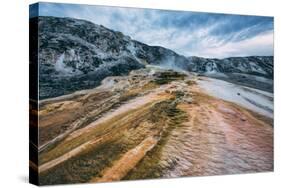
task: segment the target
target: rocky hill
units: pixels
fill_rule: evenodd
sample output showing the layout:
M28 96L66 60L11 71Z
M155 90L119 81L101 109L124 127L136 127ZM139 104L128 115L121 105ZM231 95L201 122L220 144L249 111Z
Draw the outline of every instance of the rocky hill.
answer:
M187 57L180 55L169 49L157 46L150 46L134 40L120 32L111 30L103 26L92 23L88 21L69 18L45 17L39 17L39 68L40 74L39 79L40 95L40 99L55 97L71 93L78 90L93 88L99 85L104 78L111 76L127 75L132 70L143 68L148 64L163 66L172 69L196 72L207 76L214 77L269 91L272 91L273 86L272 82L273 76L273 57L237 57L222 59L212 59L196 57ZM36 24L36 19L30 19L30 24Z
M222 59L212 59L196 57L188 57L189 63L185 63L188 65L188 70L199 73L205 76L217 78L242 85L247 86L266 91L273 92L273 56L251 56L249 57L233 57Z

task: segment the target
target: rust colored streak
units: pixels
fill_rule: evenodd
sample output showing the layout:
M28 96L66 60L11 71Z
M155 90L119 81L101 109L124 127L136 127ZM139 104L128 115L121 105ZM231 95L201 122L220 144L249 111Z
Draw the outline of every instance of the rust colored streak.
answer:
M121 159L116 162L115 163L112 167L105 170L102 177L97 179L98 178L94 178L90 181L95 182L101 182L116 181L121 179L132 169L136 166L141 159L145 156L147 152L153 148L156 144L157 143L157 139L152 136L150 136L144 140L137 146L134 148L130 150L121 157Z

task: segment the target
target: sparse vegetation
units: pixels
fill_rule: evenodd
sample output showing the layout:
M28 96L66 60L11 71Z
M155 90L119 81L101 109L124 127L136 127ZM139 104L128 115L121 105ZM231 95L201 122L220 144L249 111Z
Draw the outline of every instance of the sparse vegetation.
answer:
M155 79L154 82L159 85L167 84L173 81L179 80L183 80L185 76L185 75L178 72L172 71L164 71L166 72L161 72L157 74Z
M196 84L196 81L192 80L187 80L186 83L187 85L191 86Z

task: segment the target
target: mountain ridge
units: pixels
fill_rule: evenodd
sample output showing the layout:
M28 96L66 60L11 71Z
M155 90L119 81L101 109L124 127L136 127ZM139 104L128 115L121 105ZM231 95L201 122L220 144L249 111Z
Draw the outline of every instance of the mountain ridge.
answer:
M143 68L147 65L158 65L169 69L189 71L198 73L201 75L218 78L273 92L273 84L267 86L273 78L273 56L262 56L232 57L220 59L214 58L205 58L193 56L186 57L175 52L167 48L159 46L151 46L132 39L121 32L112 30L100 25L81 19L38 16L39 34L39 77L40 99L54 97L66 94L79 90L92 88L98 86L102 80L108 76L119 76L126 75L132 70ZM30 18L30 24L36 24L36 19ZM265 79L265 83L260 84L260 80ZM241 78L248 79L245 83Z

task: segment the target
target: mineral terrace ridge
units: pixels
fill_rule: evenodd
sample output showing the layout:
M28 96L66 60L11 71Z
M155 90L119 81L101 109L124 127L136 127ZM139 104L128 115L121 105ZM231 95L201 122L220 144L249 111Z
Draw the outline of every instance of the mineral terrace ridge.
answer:
M234 57L218 59L182 56L169 49L157 46L150 46L134 40L118 31L114 31L87 21L70 18L39 17L39 113L39 180L42 185L91 182L161 178L259 172L273 170L273 56ZM37 24L36 19L32 17L29 24Z

